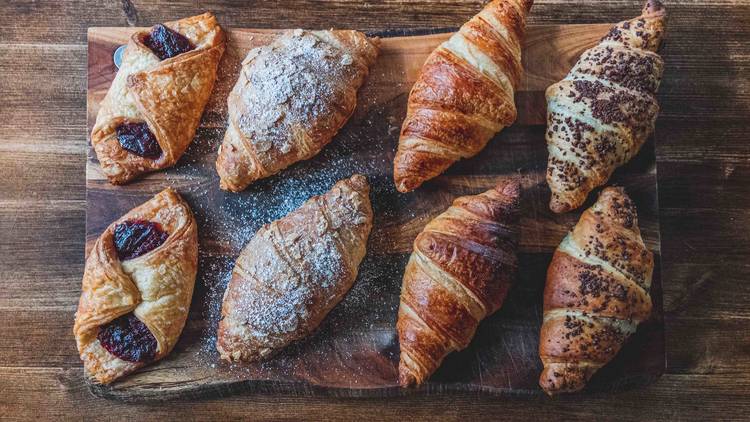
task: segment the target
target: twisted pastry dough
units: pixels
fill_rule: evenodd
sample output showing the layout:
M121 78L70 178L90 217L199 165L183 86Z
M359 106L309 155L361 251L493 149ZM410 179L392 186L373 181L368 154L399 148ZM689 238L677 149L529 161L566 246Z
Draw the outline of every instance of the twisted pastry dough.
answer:
M348 30L322 31L297 30L285 32L270 45L254 49L245 58L240 76L228 99L229 125L218 154L216 165L222 190L240 191L256 180L270 176L297 162L311 158L321 151L351 116L357 103L357 91L363 83L378 55L377 40L368 38L360 32Z
M97 240L86 262L81 295L75 320L74 331L79 352L87 373L101 383L107 384L143 366L149 362L130 362L119 358L108 352L100 343L97 337L100 328L119 317L132 312L148 329L157 341L157 351L151 362L164 358L175 345L184 326L190 305L197 271L198 248L196 223L188 206L174 190L168 188L141 205L135 208L110 225ZM146 220L159 224L169 236L164 243L147 253L132 259L121 261L114 244L114 232L117 225L128 220Z
M493 189L478 195L457 198L449 209L427 224L414 242L414 249L404 274L397 326L400 343L399 383L403 386L422 383L439 367L445 356L454 351L461 350L468 346L481 320L497 311L502 305L517 270L516 250L519 214L519 184L516 180L502 181Z
M211 94L216 77L218 64L225 48L225 37L214 16L209 13L163 24L168 28L187 38L196 49L162 60L144 43L149 31L140 31L132 35L123 55L122 64L101 105L91 136L91 142L104 173L112 184L123 184L144 173L159 170L174 165L192 141L205 106ZM117 127L126 122L137 123L145 122L163 151L157 158L142 157L124 149L118 141Z
M549 152L547 180L552 192L550 207L556 213L569 211L582 205L591 190L606 183L616 168L630 160L653 132L659 108L655 94L660 83L664 64L657 52L664 34L666 10L658 0L648 0L640 17L618 23L599 44L585 52L564 80L549 87L546 93L548 105L548 130L546 136Z
M604 190L595 204L583 213L578 223L556 250L548 271L544 297L544 320L541 328L539 352L544 368L540 378L540 385L549 395L580 390L596 371L612 359L640 322L649 318L652 306L649 292L654 264L653 255L645 246L639 231L635 206L622 188L610 188Z
M525 18L532 5L533 0L493 0L482 11L461 27L459 31L433 51L424 64L418 79L410 93L406 118L403 124L394 163L394 181L399 192L409 192L419 187L422 183L439 175L458 160L471 157L480 152L497 132L514 122L517 114L513 97L522 73L521 44L525 29Z
M262 227L245 247L238 258L223 300L222 317L218 330L217 347L222 359L230 361L251 361L268 357L294 341L304 338L317 328L326 316L345 295L356 279L359 265L365 254L367 240L372 227L373 215L369 198L369 186L364 176L355 175L348 179L340 181L327 193L311 198L300 207L283 218Z

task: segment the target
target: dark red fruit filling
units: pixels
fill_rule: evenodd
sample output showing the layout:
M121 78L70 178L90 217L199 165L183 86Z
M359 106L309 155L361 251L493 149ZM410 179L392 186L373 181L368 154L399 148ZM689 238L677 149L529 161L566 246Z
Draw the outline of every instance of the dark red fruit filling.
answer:
M182 53L190 51L195 48L187 38L176 32L171 30L163 25L157 24L151 31L149 35L145 37L144 44L149 48L162 60L170 58Z
M137 318L132 312L116 319L105 325L100 327L97 338L102 346L110 353L123 360L131 362L147 362L153 360L157 349L157 341L146 325Z
M120 260L126 260L135 258L145 254L158 247L168 239L168 233L162 230L161 226L157 223L144 220L129 220L115 226L114 235L114 243Z
M158 158L163 153L155 137L148 127L147 123L137 123L127 122L118 126L116 130L118 140L123 149L145 158Z

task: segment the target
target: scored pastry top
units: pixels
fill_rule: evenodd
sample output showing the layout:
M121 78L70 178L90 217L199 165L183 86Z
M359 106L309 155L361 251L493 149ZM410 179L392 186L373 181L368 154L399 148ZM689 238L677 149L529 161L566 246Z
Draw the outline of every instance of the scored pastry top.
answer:
M287 216L263 226L243 249L236 262L233 274L224 296L221 321L218 328L217 348L222 358L231 361L251 361L267 357L294 341L302 338L312 332L349 289L357 276L359 264L364 256L366 242L372 227L372 210L369 198L369 186L364 176L356 175L339 182L327 193L313 197Z
M243 62L241 74L228 99L229 126L217 160L217 170L221 178L222 188L237 191L243 189L255 180L275 174L293 163L310 158L319 152L345 123L355 109L358 89L362 84L378 54L377 40L368 39L365 34L352 30L312 31L297 29L283 32L273 43L251 50Z
M354 43L354 49L342 46L340 41L325 31L306 31L298 29L287 32L272 44L252 50L243 62L243 73L246 79L244 85L239 87L241 101L248 111L255 112L241 114L238 121L240 130L247 135L258 151L278 150L281 154L288 153L295 144L294 139L302 131L315 130L315 121L335 113L337 105L334 99L344 95L339 91L352 89L351 84L340 81L354 79L358 72L367 72L366 66L375 58L374 48L365 42Z

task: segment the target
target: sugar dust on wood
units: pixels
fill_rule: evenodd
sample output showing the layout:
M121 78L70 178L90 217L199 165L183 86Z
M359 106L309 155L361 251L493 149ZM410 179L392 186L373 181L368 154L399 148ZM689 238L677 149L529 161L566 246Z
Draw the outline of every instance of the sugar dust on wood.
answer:
M397 350L394 327L398 304L398 292L405 259L368 255L360 266L359 275L348 295L328 316L316 333L267 361L250 364L217 364L216 331L221 314L221 302L233 268L236 256L262 226L286 215L311 197L326 192L338 181L357 173L365 174L371 186L371 198L377 220L393 218L403 206L389 177L382 177L382 167L390 165L388 156L377 158L376 152L393 150L398 132L393 129L394 120L383 126L375 122L386 121L385 109L368 103L369 112L356 116L316 158L295 165L275 176L255 183L242 193L229 193L213 189L211 184L216 182L214 163L223 132L217 128L201 128L178 167L167 173L167 180L176 185L184 192L200 224L201 260L198 283L202 284L205 320L195 361L209 368L217 368L238 379L250 377L272 378L295 373L298 359L303 350L306 360L316 356L324 360L334 346L344 366L362 359L351 359L351 353L364 355L372 345L364 333L376 333L376 342L386 360L396 362ZM358 344L354 351L333 345L340 341L344 344L354 342ZM387 236L380 233L376 222L370 241ZM370 305L374 300L386 302L388 306L374 308ZM356 368L349 368L350 372L362 372ZM388 244L381 240L377 244Z

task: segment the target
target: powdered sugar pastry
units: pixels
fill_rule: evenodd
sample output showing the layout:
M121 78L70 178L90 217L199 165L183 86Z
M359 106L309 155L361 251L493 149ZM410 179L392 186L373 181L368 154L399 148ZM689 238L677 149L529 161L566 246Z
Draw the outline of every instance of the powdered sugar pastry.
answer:
M316 129L310 126L320 122L315 118L333 114L335 105L330 99L340 95L336 90L346 86L339 81L352 78L354 61L351 55L326 42L311 32L298 29L284 34L275 43L252 50L243 63L243 71L249 87L241 87L241 99L249 113L241 115L239 119L239 128L250 140L257 152L265 152L275 148L280 154L286 154L294 147L303 149L307 146L294 140L304 140L303 133Z

